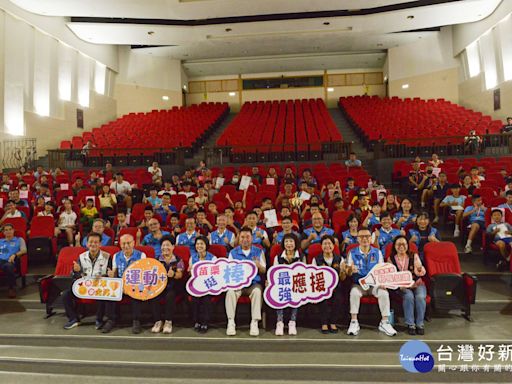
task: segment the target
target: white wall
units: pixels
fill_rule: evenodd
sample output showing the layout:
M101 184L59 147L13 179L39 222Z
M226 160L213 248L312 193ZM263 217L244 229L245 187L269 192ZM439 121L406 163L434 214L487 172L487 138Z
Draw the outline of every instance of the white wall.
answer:
M415 43L389 49L386 68L389 84L389 96L408 97L418 97L426 99L433 98L444 98L453 102L458 102L458 82L459 62L453 56L451 27L443 27L440 32L430 37L419 40ZM410 88L402 89L403 84L408 84Z
M461 24L453 26L453 56L460 54L465 48L476 40L487 31L512 12L512 1L508 0L503 0L493 13L489 17L477 22Z
M161 57L134 50L127 46L119 46L119 73L116 80L115 94L119 116L132 112L146 112L155 109L162 109L182 105L182 87L187 78L183 78L184 71L179 60L175 60L165 57ZM169 100L162 100L162 96L167 96Z

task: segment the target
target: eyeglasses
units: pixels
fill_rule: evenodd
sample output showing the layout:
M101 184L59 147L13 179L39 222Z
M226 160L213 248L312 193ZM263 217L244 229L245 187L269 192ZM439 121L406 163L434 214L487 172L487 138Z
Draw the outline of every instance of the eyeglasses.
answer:
M356 237L361 238L365 239L363 238L369 238L372 236L370 235L359 235Z

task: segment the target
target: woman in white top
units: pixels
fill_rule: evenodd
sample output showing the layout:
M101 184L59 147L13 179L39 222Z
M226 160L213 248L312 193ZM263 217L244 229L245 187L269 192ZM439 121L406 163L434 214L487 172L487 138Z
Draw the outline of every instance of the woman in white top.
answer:
M72 205L70 199L65 199L63 205L65 210L60 213L57 226L55 229L55 235L59 236L61 232L65 232L66 236L69 246L73 246L74 240L74 233L76 226L77 215L72 209Z

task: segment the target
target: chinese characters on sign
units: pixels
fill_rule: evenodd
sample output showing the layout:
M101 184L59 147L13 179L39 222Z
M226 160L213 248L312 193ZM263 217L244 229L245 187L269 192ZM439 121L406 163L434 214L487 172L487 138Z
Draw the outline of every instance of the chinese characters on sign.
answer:
M257 273L257 267L253 262L222 259L219 259L214 262L204 261L199 262L193 265L191 272L191 276L186 285L186 289L190 295L197 297L208 295L217 295L231 289L241 289L250 286L252 281Z
M72 289L73 293L77 298L86 299L115 301L119 301L122 299L123 289L123 280L119 278L111 278L103 277L99 278L85 277L76 280L73 284Z
M454 372L452 371L467 372L500 373L507 372L512 373L512 344L500 344L496 345L492 344L481 344L477 345L467 344L459 344L453 347L449 345L441 344L437 349L437 368L438 372Z
M329 267L321 267L299 263L295 263L291 265L276 265L271 267L268 272L268 284L265 289L264 296L265 302L271 307L277 309L292 307L296 308L309 303L318 303L331 297L335 288L338 284L339 278L335 270Z
M359 280L361 287L366 290L371 286L379 286L391 289L396 289L402 287L410 287L414 282L410 271L404 271L398 272L396 266L390 263L385 263L381 264L378 264L372 268L370 272L364 277Z
M145 301L157 297L165 288L167 284L167 274L165 268L158 260L147 258L135 262L128 267L123 274L124 288L124 293L135 299Z

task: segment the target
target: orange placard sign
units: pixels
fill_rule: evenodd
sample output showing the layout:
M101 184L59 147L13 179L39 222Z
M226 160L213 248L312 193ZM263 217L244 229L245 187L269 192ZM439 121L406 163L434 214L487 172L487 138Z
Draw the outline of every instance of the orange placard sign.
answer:
M130 265L125 271L123 275L124 287L124 293L132 298L143 301L149 300L155 298L164 290L167 284L167 273L162 263L157 260L150 258L146 258L137 261Z

